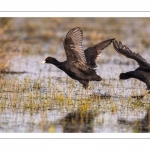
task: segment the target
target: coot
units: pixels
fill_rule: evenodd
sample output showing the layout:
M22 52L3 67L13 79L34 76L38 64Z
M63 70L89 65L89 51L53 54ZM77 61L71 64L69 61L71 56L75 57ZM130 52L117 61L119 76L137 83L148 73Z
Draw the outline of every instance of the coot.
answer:
M124 73L121 73L120 75L120 79L125 80L130 78L134 78L138 79L143 82L147 85L147 90L150 90L150 64L139 54L131 51L127 46L121 44L123 43L119 42L116 42L118 41L114 40L113 43L115 50L119 53L129 58L136 60L139 65L139 66L136 70Z
M89 81L100 81L103 79L98 75L96 74L96 70L97 64L96 66L96 61L106 47L109 46L114 39L109 39L101 42L84 50L82 45L83 31L79 28L81 27L75 27L68 32L63 42L63 43L67 58L67 60L63 62L59 62L59 61L52 57L48 57L41 63L49 63L54 65L65 72L68 76L74 79L79 81L83 86L85 89L88 87L89 83Z

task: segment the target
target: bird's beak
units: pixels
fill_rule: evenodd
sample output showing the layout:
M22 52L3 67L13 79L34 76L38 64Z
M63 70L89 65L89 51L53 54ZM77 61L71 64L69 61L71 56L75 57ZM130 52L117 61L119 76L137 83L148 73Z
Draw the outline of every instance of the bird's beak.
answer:
M46 62L46 61L42 61L41 64L47 63Z

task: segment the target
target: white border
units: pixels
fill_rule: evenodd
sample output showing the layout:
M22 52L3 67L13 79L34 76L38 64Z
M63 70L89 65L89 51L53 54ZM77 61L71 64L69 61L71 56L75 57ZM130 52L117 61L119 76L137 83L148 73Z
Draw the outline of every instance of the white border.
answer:
M2 2L1 0L0 10L3 11L149 11L149 1L143 0L145 1L139 0L128 0L124 1L116 0L95 0L91 1L79 0L72 1L74 0L55 0L51 1L47 0L25 0L27 1L19 0L3 0Z
M71 11L67 12L41 12L37 11L39 12L0 12L0 17L150 17L150 12L69 12Z
M0 17L150 17L150 12L145 12L149 10L149 2L144 2L132 0L121 1L119 0L108 0L102 1L96 0L89 2L79 0L73 1L68 2L68 0L58 1L59 0L51 1L47 0L47 4L45 0L43 0L40 2L37 0L33 0L31 1L27 0L24 2L17 0L13 1L7 0L1 2L0 9ZM103 139L107 138L108 139L112 138L121 139L130 138L128 139L135 138L139 138L137 139L146 138L150 138L150 134L138 133L87 133L53 133L55 134L49 133L0 133L0 138L8 138L6 139L14 138L24 138L43 139L47 138L58 139L62 138L63 139L80 138L78 139L85 138L83 139L90 138L98 138ZM68 12L57 12L59 11L70 11ZM83 11L81 12L73 12L75 11ZM102 11L100 12L93 12L94 11ZM139 12L132 12L134 11L138 11L139 9ZM29 12L22 12L24 11L31 11ZM47 12L49 11L56 11L54 12ZM129 12L123 12L125 11L131 11ZM3 12L5 11L10 11L8 12ZM109 12L111 11L116 11L114 12ZM13 11L15 12L10 12Z
M144 133L87 133L89 134L85 133L1 133L0 135L0 139L3 138L3 139L8 138L6 139L12 138L16 139L20 138L19 139L23 138L23 139L27 138L40 139L38 138L43 139L48 139L46 138L55 139L94 139L92 138L97 139L128 139L126 138L131 139L143 139L141 138L145 139L150 138L150 134Z

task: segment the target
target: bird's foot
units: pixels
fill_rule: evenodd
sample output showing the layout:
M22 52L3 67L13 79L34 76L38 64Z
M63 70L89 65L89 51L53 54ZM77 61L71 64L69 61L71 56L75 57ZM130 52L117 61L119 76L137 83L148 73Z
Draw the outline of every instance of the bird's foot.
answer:
M86 88L89 90L93 89L89 86Z
M90 90L93 89L89 86L84 86L83 84L83 86L86 90Z

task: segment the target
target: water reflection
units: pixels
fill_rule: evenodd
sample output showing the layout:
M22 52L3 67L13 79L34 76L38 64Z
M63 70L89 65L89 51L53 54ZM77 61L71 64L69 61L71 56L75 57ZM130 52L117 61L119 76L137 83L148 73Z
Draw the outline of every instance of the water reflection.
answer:
M118 119L118 122L121 124L133 126L133 131L136 132L141 133L145 133L150 132L150 107L147 111L147 112L144 118L142 119L141 119L134 121L128 121L124 119Z
M139 128L138 126L138 131L141 132L150 132L150 108L149 108L145 117L143 117L145 118L141 120L140 123Z
M61 124L63 128L63 132L68 133L82 132L83 133L89 133L93 132L94 128L93 123L95 116L97 116L97 113L91 111L87 112L77 111L76 112L72 112L67 114L64 118L60 120L60 124Z

